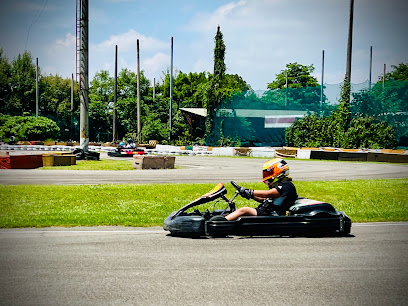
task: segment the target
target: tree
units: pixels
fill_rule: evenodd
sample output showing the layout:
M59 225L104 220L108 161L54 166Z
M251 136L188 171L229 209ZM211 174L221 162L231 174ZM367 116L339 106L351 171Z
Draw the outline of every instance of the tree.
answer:
M9 110L13 107L9 104L11 95L11 66L8 61L8 59L4 56L2 47L1 49L0 47L0 113L8 113Z
M386 74L384 86L382 80L378 82L369 90L365 89L353 94L353 98L351 102L351 110L353 116L371 116L379 120L384 121L393 126L397 137L398 144L402 146L408 146L408 117L407 113L408 105L408 66L402 63L397 66L392 66L393 70Z
M114 89L114 78L110 76L108 71L102 70L95 74L89 90L89 95L90 137L92 139L104 139L109 140L108 135L112 133ZM118 139L125 137L131 137L136 132L137 112L137 74L127 69L122 69L118 75L118 95L116 109L117 107L117 129ZM144 72L141 71L140 81L141 91L141 116L142 122L145 122L145 118L150 111L150 104L152 100L150 89L150 81L144 76ZM151 111L155 111L153 107Z
M72 131L71 130L75 128L72 125L71 119L73 120L78 117L79 107L79 85L75 80L73 83L74 87L73 96L73 110L71 113L71 84L72 80L68 78L63 78L58 75L48 75L50 76L41 77L39 82L40 98L40 114L54 120L61 129L63 138L67 139L75 136L76 132ZM70 132L65 134L65 130L70 130Z
M213 122L215 115L215 111L216 107L222 99L222 93L223 81L226 69L225 60L225 52L226 48L223 39L223 35L220 29L220 26L218 26L216 35L214 39L215 40L214 57L214 73L210 81L210 85L208 98L205 106L207 110L207 115L205 124L206 128L207 141L210 143L214 143L213 135L211 135L213 131Z
M321 99L320 95L321 89L315 77L311 76L314 70L314 65L307 66L296 63L286 64L286 69L281 71L273 82L269 83L267 87L269 90L264 93L263 101L268 104L272 104L270 108L302 109L316 112L320 111L321 107L325 108L326 102L325 95L323 98L324 105L321 106ZM287 77L287 88L286 88L286 75Z
M351 85L347 78L345 78L341 88L341 95L338 108L331 114L332 120L330 124L332 127L332 134L334 135L333 140L332 146L337 147L346 147L346 142L345 137L346 133L350 126L351 120L350 101Z
M109 76L109 72L105 70L97 72L90 84L89 91L89 138L92 139L100 138L100 136L111 132L111 113L113 105L113 85L114 81L112 77Z
M238 94L245 93L252 90L251 86L240 76L236 74L233 75L229 74L225 74L224 79L223 97L231 97L234 95Z
M408 64L402 63L401 63L397 66L394 65L390 66L394 69L391 72L387 73L386 72L385 80L391 80L408 81Z
M137 130L137 74L127 69L122 69L118 76L118 95L117 108L118 136L136 138ZM150 89L150 82L144 75L143 69L140 73L140 92L141 96L140 101L141 121L143 125L146 121L146 118L150 112L150 105L152 101ZM153 107L152 111L154 111ZM143 126L142 131L143 133Z
M296 63L290 63L286 65L286 69L281 71L276 77L275 81L268 83L267 88L272 90L275 89L286 89L286 74L287 72L288 84L288 88L295 88L314 87L318 86L317 79L310 75L314 70L314 65L307 66Z
M142 135L147 139L152 139L157 140L162 143L165 141L167 141L169 136L169 132L167 123L163 123L160 119L157 113L153 112L151 112L146 116L142 129Z
M22 114L26 112L31 114L35 114L35 98L36 68L33 62L32 55L26 51L21 55L19 54L16 59L13 60L11 64L11 95L7 109L9 113L17 115L18 114Z
M350 84L346 77L342 87L340 103L336 110L329 116L320 119L316 114L310 115L296 121L292 125L286 132L287 141L289 146L306 147L318 147L325 146L349 148L392 148L396 145L394 129L391 126L372 117L364 116L357 116L352 119L351 114L349 101L350 91Z

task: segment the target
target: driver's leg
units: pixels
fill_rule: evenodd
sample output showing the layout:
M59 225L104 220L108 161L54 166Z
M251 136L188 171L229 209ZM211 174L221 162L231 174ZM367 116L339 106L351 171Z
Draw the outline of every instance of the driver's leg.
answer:
M243 215L257 216L257 212L256 209L249 207L242 207L237 210L226 216L225 218L230 221L230 220L234 220Z

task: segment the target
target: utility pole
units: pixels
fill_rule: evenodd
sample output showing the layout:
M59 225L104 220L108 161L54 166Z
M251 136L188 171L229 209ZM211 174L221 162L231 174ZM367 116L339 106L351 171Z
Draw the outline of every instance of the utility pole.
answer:
M39 115L39 86L38 82L39 76L38 57L36 59L36 117L40 116Z
M370 53L369 68L369 88L371 91L371 87L372 71L372 46L370 46Z
M155 100L155 79L154 77L153 84L153 103Z
M139 43L139 39L137 39L137 143L140 144L142 140L141 137L141 128L140 109L140 54Z
M321 85L321 94L320 109L321 117L323 117L323 99L324 83L324 50L322 50L322 68Z
M285 85L286 90L285 93L285 106L288 106L288 72L286 68L285 73L286 82Z
M383 83L382 86L383 84L383 90L385 86L385 82L386 68L386 64L384 64L383 75L383 81L382 79Z
M89 31L88 29L89 21L88 8L89 0L80 0L81 5L80 7L81 11L80 28L80 146L83 151L86 152L88 151L89 138L89 112L88 108L89 104L88 98L89 84L88 74L89 68L89 48L88 35Z
M115 63L114 88L114 94L113 113L113 138L112 142L115 142L116 140L116 132L117 130L116 125L117 109L116 111L117 103L117 59L118 47L119 46L115 45Z
M73 138L74 133L73 124L73 120L74 102L74 75L72 72L71 83L71 106L70 110L71 116L71 124L70 128L71 132L71 141Z
M345 79L349 82L351 82L351 72L352 52L352 44L353 28L353 24L354 4L354 0L350 0L349 17L348 39L347 50L347 57L346 74Z
M170 75L170 99L169 118L169 143L171 139L172 121L172 99L173 81L173 37L171 37L171 56Z

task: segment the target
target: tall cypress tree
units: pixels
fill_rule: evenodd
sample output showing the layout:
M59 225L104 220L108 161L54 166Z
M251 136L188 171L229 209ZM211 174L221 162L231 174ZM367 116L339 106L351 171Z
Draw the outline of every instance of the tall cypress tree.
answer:
M212 128L217 106L222 101L223 95L222 91L223 83L224 78L226 69L225 61L225 50L226 48L223 39L223 35L220 30L220 26L217 27L217 32L214 39L215 40L214 57L214 73L210 83L210 87L208 95L208 100L206 104L207 112L206 123L205 121L206 127L207 143L213 143L211 135L213 134Z

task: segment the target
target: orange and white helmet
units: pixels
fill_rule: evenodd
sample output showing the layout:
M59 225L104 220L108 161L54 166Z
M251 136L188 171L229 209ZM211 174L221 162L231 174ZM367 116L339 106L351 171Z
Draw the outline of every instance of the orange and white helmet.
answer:
M284 160L279 158L275 158L264 163L263 168L263 181L268 187L280 180L289 175L289 165Z

